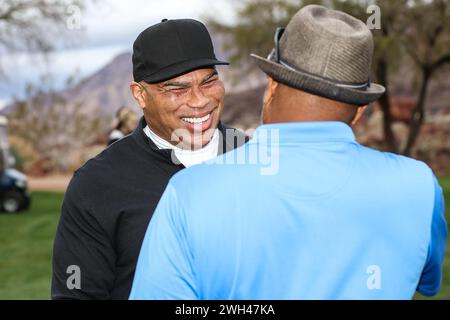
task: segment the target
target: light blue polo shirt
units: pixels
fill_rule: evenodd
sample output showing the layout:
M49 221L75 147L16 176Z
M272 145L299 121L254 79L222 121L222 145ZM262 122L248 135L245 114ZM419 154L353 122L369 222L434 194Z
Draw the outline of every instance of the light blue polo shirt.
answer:
M142 246L130 298L135 299L411 299L416 290L426 295L434 295L440 287L447 232L442 192L430 168L422 162L401 156L372 150L357 143L350 127L341 122L305 122L264 125L257 129L252 140L238 149L220 156L212 163L198 165L179 172L171 179L153 216Z

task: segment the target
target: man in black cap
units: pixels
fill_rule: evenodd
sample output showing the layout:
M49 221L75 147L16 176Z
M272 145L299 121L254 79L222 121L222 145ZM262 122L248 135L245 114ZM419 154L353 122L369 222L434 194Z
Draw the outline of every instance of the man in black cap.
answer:
M227 128L219 122L224 103L224 87L214 66L229 64L216 59L209 33L203 24L194 20L164 20L160 23L149 27L138 36L133 47L133 72L134 80L131 85L132 94L143 110L144 116L133 133L115 143L75 172L66 193L54 245L52 291L52 299L128 299L139 251L146 229L155 208L171 176L183 168L211 159L220 154L233 149L245 142L245 136L237 130Z

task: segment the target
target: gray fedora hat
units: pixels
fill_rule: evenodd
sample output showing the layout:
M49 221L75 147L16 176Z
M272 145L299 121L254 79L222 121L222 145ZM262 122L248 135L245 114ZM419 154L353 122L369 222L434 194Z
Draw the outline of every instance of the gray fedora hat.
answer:
M251 54L260 69L277 81L300 90L330 99L360 106L365 105L378 99L385 91L385 87L371 82L370 77L373 52L373 38L370 30L363 22L345 13L316 5L309 5L298 11L288 24L286 29L278 28L275 37L275 47L267 59Z

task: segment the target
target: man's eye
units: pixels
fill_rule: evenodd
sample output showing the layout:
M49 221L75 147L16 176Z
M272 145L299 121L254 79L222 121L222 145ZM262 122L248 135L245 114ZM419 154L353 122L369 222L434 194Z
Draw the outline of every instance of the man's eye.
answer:
M172 88L168 90L171 92L174 93L183 93L187 91L187 88Z
M217 82L218 78L214 78L210 79L203 83L204 87L205 86L211 85Z

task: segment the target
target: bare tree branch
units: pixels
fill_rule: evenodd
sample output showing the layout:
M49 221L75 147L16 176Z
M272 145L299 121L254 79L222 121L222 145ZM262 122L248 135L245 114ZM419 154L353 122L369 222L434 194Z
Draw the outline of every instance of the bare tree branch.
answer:
M434 71L439 68L446 64L450 64L450 54L448 54L441 57L436 61L433 63L431 67L432 71Z

